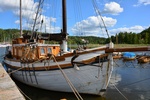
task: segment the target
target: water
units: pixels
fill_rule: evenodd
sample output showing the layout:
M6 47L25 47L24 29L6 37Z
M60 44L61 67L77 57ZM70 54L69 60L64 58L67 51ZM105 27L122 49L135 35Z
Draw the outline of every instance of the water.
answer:
M6 48L2 47L0 47L0 62L2 62L5 52Z
M150 100L150 63L144 64L138 64L136 60L134 61L127 62L123 62L121 58L120 60L115 60L114 63L114 68L113 73L111 78L110 83L104 96L102 97L90 95L81 94L82 98L85 100ZM77 99L73 93L67 93L50 91L34 88L21 83L15 80L14 80L23 93L27 95L30 99L35 100L59 100L65 98L68 100L77 100ZM0 56L4 54L5 50L5 48L0 48ZM2 57L0 60L1 61L2 61ZM29 100L28 97L27 100Z

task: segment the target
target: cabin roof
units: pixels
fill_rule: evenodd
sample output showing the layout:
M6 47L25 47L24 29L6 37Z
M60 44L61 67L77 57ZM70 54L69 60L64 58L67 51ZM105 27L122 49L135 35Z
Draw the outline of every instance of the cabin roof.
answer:
M37 44L32 44L32 46L36 45L37 46L61 46L58 44L43 44L39 43L41 44L35 43ZM13 46L23 46L27 45L27 43L24 43L20 44L13 44Z

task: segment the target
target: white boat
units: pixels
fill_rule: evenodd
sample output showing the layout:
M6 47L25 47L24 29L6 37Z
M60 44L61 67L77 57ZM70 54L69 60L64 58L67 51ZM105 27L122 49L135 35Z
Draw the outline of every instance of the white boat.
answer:
M7 43L0 43L0 47L4 47L11 46L11 44Z
M10 71L11 69L12 76L19 81L28 85L48 90L67 92L75 92L87 94L99 95L103 95L105 91L106 90L110 80L113 68L113 60L112 53L105 53L106 48L113 48L113 43L108 44L101 47L94 48L90 49L84 49L80 51L78 50L74 50L74 52L67 51L67 31L65 27L63 27L62 31L58 34L42 34L37 37L36 36L24 34L23 37L14 39L12 42L12 49L8 48L6 50L7 53L5 57L3 62L5 67L7 67ZM61 41L61 44L54 45L50 44L44 44L43 40L52 40ZM62 22L66 24L66 21ZM65 0L61 1L65 2Z

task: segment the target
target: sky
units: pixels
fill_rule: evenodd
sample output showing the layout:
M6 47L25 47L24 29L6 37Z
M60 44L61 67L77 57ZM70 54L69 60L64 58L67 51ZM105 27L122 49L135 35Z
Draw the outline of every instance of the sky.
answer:
M139 33L145 29L149 28L150 26L150 12L149 14L150 6L150 0L67 0L67 24L68 34L71 36L92 36L107 37L106 31L104 30L108 29L109 36L114 36L117 34L115 33L124 32L130 32ZM61 21L61 0L45 0L40 7L40 13L38 17L36 25L36 29L39 31L53 33L57 33L61 31L62 24ZM20 24L19 17L19 4L20 0L0 0L0 28L3 29L12 29L14 28L19 29L20 27L19 22ZM36 13L38 6L38 1L40 0L22 0L22 28L25 29L32 30L35 19ZM43 20L43 24L39 23Z

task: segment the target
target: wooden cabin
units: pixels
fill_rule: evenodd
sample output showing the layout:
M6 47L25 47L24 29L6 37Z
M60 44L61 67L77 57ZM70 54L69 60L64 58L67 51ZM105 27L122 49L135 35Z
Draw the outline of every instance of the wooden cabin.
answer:
M55 45L43 44L44 42L43 40L39 40L37 44L31 44L33 45L28 44L27 40L25 40L22 38L18 38L14 40L12 44L12 50L11 52L13 57L19 60L20 59L26 59L26 58L35 60L38 59L46 58L48 54L52 54L56 56L60 53L60 48L59 43L57 46L57 44Z

